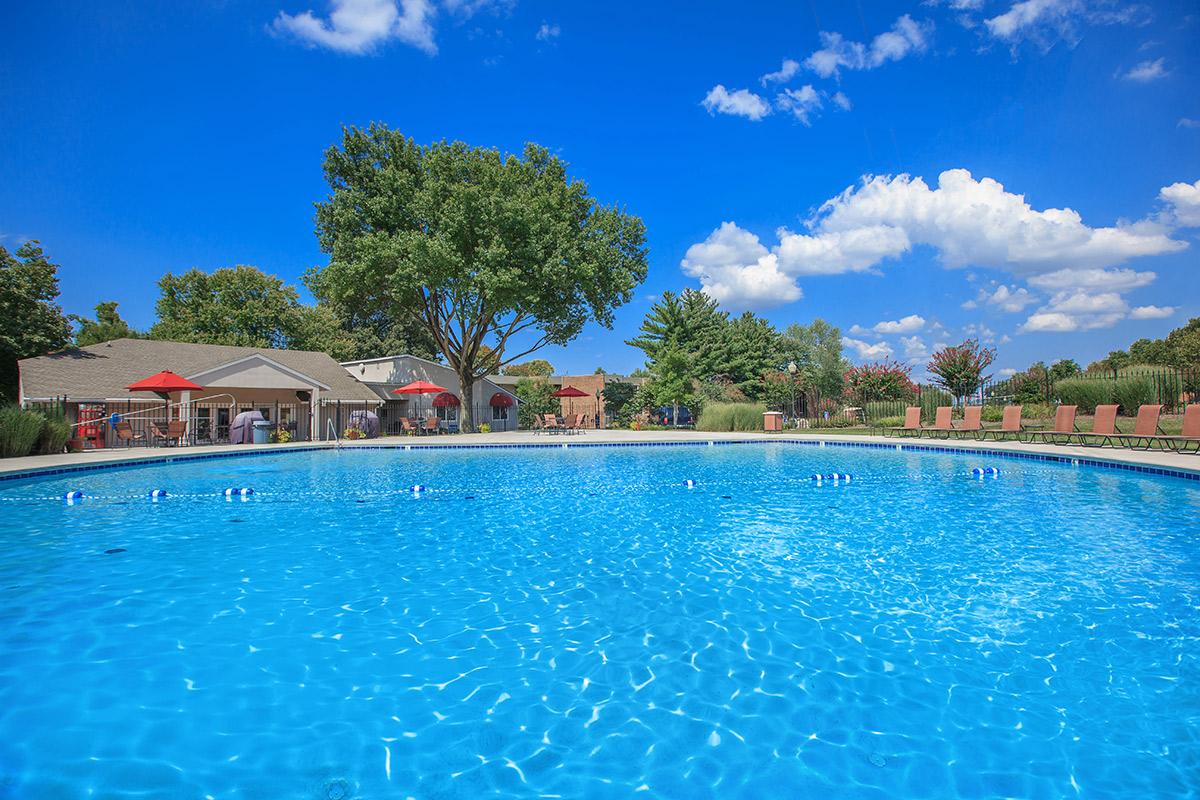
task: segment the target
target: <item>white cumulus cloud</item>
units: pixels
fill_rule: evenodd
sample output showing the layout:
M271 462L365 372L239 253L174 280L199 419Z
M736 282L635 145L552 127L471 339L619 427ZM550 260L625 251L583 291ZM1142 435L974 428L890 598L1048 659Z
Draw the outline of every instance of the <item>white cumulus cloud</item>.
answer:
M1128 303L1116 292L1089 293L1083 290L1061 292L1053 296L1048 304L1030 316L1020 328L1019 332L1069 332L1111 327L1126 317L1129 312Z
M780 69L775 72L765 74L760 79L761 85L766 86L770 83L783 83L792 79L798 72L801 65L796 60L785 58L782 62Z
M560 25L543 22L534 37L539 41L548 41L557 38L561 33Z
M972 309L982 306L994 306L1005 312L1012 313L1019 312L1028 306L1036 303L1037 299L1025 287L1015 287L1001 284L992 289L985 288L979 290L977 297L962 304L964 309Z
M733 223L725 222L705 240L689 247L681 266L686 275L699 279L704 292L724 306L738 310L761 309L796 301L803 295L793 279L779 270L777 256L769 251L752 232L743 230Z
M1180 182L1175 183L1160 190L1160 199L1167 204L1171 217L1176 224L1187 227L1200 227L1200 179L1191 184Z
M771 113L771 106L764 98L746 89L741 89L730 92L723 84L718 84L711 89L702 101L702 105L710 114L719 113L744 117L756 122Z
M1165 306L1146 305L1133 308L1130 312L1129 317L1131 319L1137 320L1160 319L1170 317L1177 311L1177 307Z
M437 52L432 21L436 11L429 0L387 0L330 0L330 12L327 19L320 18L310 10L294 15L280 12L273 23L273 29L277 32L291 35L311 45L352 54L362 54L370 52L388 40L395 39L415 47L431 55Z
M778 95L776 102L780 108L793 114L796 119L806 126L811 125L810 116L823 107L823 97L809 83L798 89L787 89Z
M821 47L804 61L805 66L822 77L827 78L834 76L842 69L857 70L870 70L881 66L889 61L898 61L913 53L923 52L928 46L928 37L931 27L930 23L917 23L907 14L897 19L890 30L875 37L870 44L847 40L838 32L820 32Z
M1154 273L1112 268L1134 258L1173 253L1186 249L1188 243L1171 238L1171 226L1149 220L1106 227L1087 226L1077 212L1068 208L1034 209L1023 195L1013 194L992 178L975 179L965 169L943 171L935 188L909 175L868 177L822 204L802 233L780 227L777 244L769 249L754 235L727 221L711 237L741 235L752 241L761 253L775 257L768 266L756 258L721 264L722 297L736 305L735 287L753 287L752 275L761 275L775 287L789 285L799 294L795 281L800 276L879 271L885 260L899 258L918 245L932 248L947 268L984 267L1007 272L1048 293L1083 289L1090 295L1125 291L1154 279ZM1164 198L1177 218L1191 220L1194 185L1178 184L1164 189ZM996 303L1030 305L1021 289L1010 286ZM684 267L690 275L706 271L693 265L702 263L690 253ZM771 293L751 290L748 295L757 304Z
M921 330L925 325L926 321L921 315L913 314L904 317L898 320L886 321L882 321L873 326L872 330L877 333L882 334L900 334L911 333Z
M844 348L852 349L860 360L879 360L890 358L894 351L890 345L882 341L873 343L848 337L843 337L842 341Z

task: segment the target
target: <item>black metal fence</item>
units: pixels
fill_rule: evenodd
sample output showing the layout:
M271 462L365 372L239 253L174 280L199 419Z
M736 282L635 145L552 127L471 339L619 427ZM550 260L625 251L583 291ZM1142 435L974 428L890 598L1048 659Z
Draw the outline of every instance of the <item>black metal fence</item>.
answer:
M1167 414L1179 414L1188 403L1200 401L1200 367L1180 369L1162 367L1125 369L1117 372L1085 372L1053 380L1048 373L1025 373L985 382L961 401L943 388L929 384L917 384L906 397L887 400L854 399L844 396L824 397L816 390L797 391L795 395L767 405L785 413L790 425L809 428L842 427L858 423L877 424L880 420L902 418L908 406L921 406L923 419L932 420L937 407L969 405L1001 406L1013 404L1054 406L1064 403L1080 405L1081 413L1089 413L1099 404L1117 404L1124 415L1134 415L1141 404L1161 404Z

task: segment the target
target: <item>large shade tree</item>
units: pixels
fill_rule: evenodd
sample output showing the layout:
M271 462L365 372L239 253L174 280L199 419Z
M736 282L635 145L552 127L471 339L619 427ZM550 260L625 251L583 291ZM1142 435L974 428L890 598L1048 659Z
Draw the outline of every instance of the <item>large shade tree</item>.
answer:
M65 346L70 342L71 326L57 302L59 291L56 264L50 262L37 241L27 241L11 253L0 245L0 400L15 400L18 381L17 360L42 355Z
M118 303L114 301L104 301L95 306L95 319L72 314L69 318L78 327L75 333L75 344L81 347L123 338L141 338L142 334L134 329L122 318L117 310Z
M324 171L331 190L327 200L317 204L316 226L321 248L331 256L329 266L306 277L316 297L422 323L462 386L461 426L471 430L474 386L477 380L550 344L564 344L575 338L589 320L611 328L614 308L629 301L646 274L645 229L640 219L618 208L599 205L583 182L569 178L566 164L538 145L527 144L521 157L453 141L422 145L383 125L344 128L341 145L325 151Z

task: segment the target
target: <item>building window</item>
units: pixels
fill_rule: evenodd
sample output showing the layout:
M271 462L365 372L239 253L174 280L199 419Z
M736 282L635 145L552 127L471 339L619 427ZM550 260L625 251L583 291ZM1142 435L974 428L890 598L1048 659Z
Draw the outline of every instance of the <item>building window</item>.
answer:
M492 406L492 421L506 421L508 418L508 407L502 406Z

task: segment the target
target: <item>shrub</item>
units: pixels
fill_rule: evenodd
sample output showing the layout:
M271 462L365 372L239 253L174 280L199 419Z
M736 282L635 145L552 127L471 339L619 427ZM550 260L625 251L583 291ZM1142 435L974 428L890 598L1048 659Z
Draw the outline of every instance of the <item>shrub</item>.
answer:
M985 422L1000 422L1003 417L1003 412L1004 406L996 404L987 404L983 406L981 413L981 419Z
M482 434L487 434L491 432L491 428L490 423L485 422L478 425L478 432Z
M1023 406L1022 413L1023 420L1050 420L1054 419L1056 412L1056 408L1048 403L1041 402L1039 403L1028 403Z
M289 431L285 428L280 427L272 431L269 438L272 442L279 443L289 443L292 437Z
M28 455L32 452L40 437L44 426L44 417L40 414L22 409L14 404L0 409L0 457L20 457Z
M878 362L848 368L843 375L846 399L859 404L864 404L874 401L891 401L902 400L912 397L917 389L910 378L911 368L893 361Z
M71 428L68 422L60 416L48 416L43 416L43 424L34 451L40 454L58 454L64 451L71 434Z
M1136 413L1140 405L1155 403L1157 399L1157 388L1153 380L1148 377L1122 377L1112 383L1112 399L1120 406L1123 413L1127 415L1132 415Z
M748 431L758 431L763 429L763 415L767 409L762 404L746 403L708 403L702 410L696 424L696 430L715 432Z
M904 418L901 416L893 416L891 417L887 417L871 418L873 426L883 428L891 428L904 426Z
M1111 403L1113 399L1113 382L1106 379L1069 378L1056 383L1054 389L1060 403L1067 405L1077 405L1080 411L1086 414L1092 414L1097 406Z

